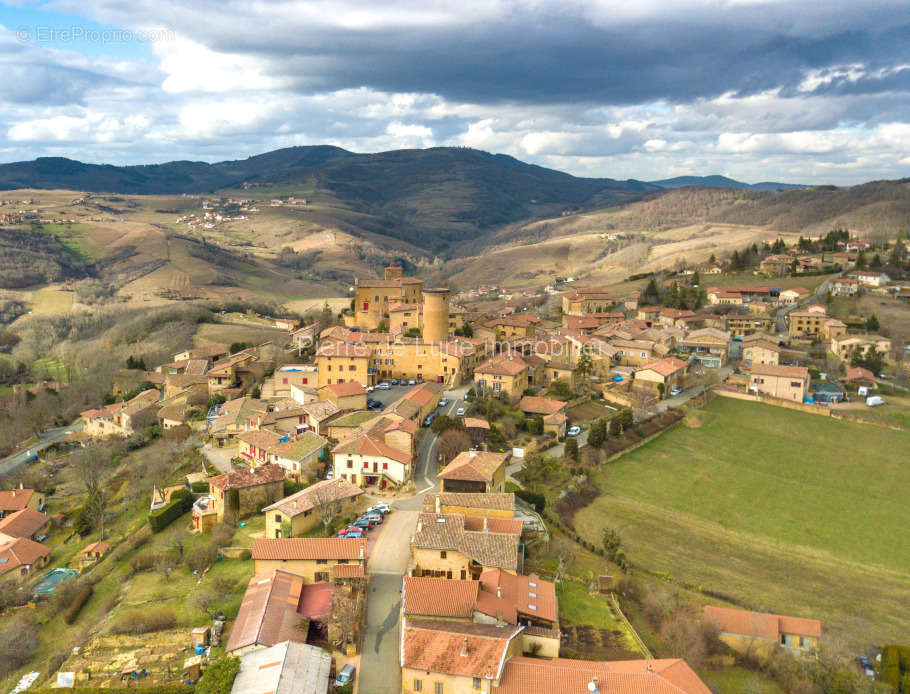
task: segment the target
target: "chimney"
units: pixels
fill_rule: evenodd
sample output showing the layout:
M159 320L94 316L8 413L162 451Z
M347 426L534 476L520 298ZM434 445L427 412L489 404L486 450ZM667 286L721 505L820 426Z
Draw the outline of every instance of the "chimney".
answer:
M463 658L468 656L468 641L467 637L464 637L463 640L462 645L462 649L460 654Z
M295 510L297 510L298 506L298 501L296 500L294 500L293 505Z
M591 694L599 694L598 681L598 677L593 677L591 681L588 685L588 689Z
M485 515L483 518L483 530L484 532L488 532L488 519Z
M364 558L364 544L361 544L359 552L359 557L362 562Z
M442 513L441 512L441 506L440 497L438 494L435 498L435 512L438 514Z
M20 480L19 489L24 489L23 482L21 481Z
M417 528L416 529L417 533L420 533L422 529L422 522L419 521L417 524Z
M501 599L502 597L501 588L498 584L496 594L497 592L497 598Z
M653 668L651 662L649 661L647 665L647 672L649 673L653 673Z

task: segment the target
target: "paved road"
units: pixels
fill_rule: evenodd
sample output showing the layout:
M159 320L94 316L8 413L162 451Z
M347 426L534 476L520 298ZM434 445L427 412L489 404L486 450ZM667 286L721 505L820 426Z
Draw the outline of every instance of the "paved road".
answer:
M78 420L71 425L48 430L39 435L38 442L34 443L26 449L11 455L0 461L0 474L6 474L13 471L18 467L24 463L31 457L49 446L62 440L69 432L82 429L82 422Z
M400 632L400 606L402 582L410 560L410 539L415 529L419 512L423 504L423 495L437 486L436 435L428 430L418 451L414 477L419 492L411 497L397 500L392 504L393 510L387 517L371 550L368 562L370 578L368 587L366 624L360 666L358 691L367 694L399 694L401 690L401 674L399 660ZM451 416L457 408L464 406L463 398L466 388L444 393L450 403L437 411ZM388 403L400 397L404 390L400 387L393 391L375 391L374 395L388 395Z

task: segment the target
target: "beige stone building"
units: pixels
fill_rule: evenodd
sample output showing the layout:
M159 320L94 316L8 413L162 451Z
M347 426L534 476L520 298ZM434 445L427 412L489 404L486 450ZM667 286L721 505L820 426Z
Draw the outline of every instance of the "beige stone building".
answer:
M275 570L282 570L302 577L306 583L326 583L331 581L333 569L338 566L353 566L362 568L361 576L366 568L366 539L344 538L255 538L251 557L255 563L255 575L265 574Z
M517 573L521 522L507 519L487 518L474 522L465 516L424 512L419 515L416 529L411 542L413 575L462 580L470 578L478 578L485 569L500 569L512 573Z
M505 469L511 454L485 451L470 450L459 453L438 475L443 492L460 492L477 493L502 492L505 480Z
M753 365L750 373L749 388L754 392L794 402L802 402L809 393L810 378L807 367L793 366L765 365Z
M355 515L361 504L363 490L341 478L321 481L263 508L266 521L265 526L265 538L298 537L323 523L324 518L330 519ZM285 535L284 529L290 530L290 535Z
M502 354L478 366L475 370L475 382L480 389L491 392L495 395L505 395L511 397L520 396L524 390L531 385L533 377L532 367L521 357L513 354Z
M781 648L792 654L808 656L816 654L822 626L818 620L754 612L746 610L709 606L704 607L704 620L718 629L720 639L734 650L743 653L749 653L765 658L771 655L776 649Z
M761 365L778 365L781 351L780 347L774 342L763 340L756 340L743 343L743 362L746 366Z
M825 306L814 304L803 310L792 311L787 314L787 318L789 334L790 338L819 338L823 336L825 322L828 318Z
M355 283L352 314L344 317L350 328L355 326L365 330L376 330L382 321L388 319L390 306L397 304L421 304L423 296L423 282L416 278L404 277L402 267L395 265L390 265L384 269L384 279L355 279Z

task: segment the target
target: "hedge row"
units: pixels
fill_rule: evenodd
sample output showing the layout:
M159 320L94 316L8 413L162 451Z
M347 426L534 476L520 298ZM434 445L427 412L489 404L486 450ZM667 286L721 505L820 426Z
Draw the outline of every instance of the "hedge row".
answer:
M84 605L93 593L92 585L86 584L78 592L71 603L65 610L63 616L64 622L69 625L73 623Z
M181 489L174 492L171 496L171 500L164 506L149 513L149 522L154 532L159 532L168 526L192 507L193 501L192 494L187 490Z

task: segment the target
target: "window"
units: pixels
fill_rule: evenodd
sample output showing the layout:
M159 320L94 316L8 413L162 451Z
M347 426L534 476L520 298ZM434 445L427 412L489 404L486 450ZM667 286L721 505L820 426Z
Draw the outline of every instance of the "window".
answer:
M412 687L415 692L421 692L422 690L422 680L418 679L414 679L413 682L413 687Z
M320 582L329 582L329 572L316 572L314 575L315 582L319 583Z
M473 679L473 688L477 690L481 689L481 678L475 677Z
M274 518L275 522L280 524L282 522L282 518L281 514L276 514Z
M802 386L802 382L800 381L794 381L790 383L791 387L797 388L801 388Z
M308 377L304 377L302 380L302 384L308 384Z
M434 685L434 694L444 694L444 686L442 682L435 682Z
M283 378L282 381L283 384L288 384L288 380L287 378Z
M347 460L347 468L350 469L353 467L353 461L351 460Z
M384 470L388 470L388 463L384 462L382 465L382 469Z
M440 551L440 558L442 559L446 559L447 557L447 552L445 551Z
M349 371L354 371L356 370L356 366L354 364L350 364L352 365L349 365Z

